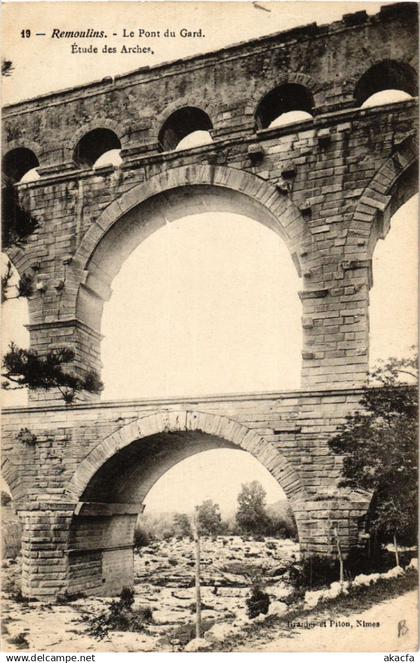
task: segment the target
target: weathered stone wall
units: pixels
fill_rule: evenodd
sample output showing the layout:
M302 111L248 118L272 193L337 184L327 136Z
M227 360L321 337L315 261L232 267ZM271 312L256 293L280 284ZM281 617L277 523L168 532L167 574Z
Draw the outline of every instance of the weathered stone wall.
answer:
M63 165L72 163L74 149L79 139L90 129L104 127L116 131L130 157L135 153L157 153L157 137L165 119L176 109L197 104L212 118L214 138L229 137L244 130L253 133L256 106L265 94L284 81L302 84L310 90L314 96L316 114L331 112L355 106L355 85L370 66L386 59L401 61L415 67L417 59L416 3L384 6L377 15L368 17L365 12L356 12L330 25L319 26L312 24L240 44L223 50L156 66L143 68L131 73L100 82L42 96L36 99L13 105L5 109L4 123L6 143L24 142L29 147L33 146L42 165L63 172Z
M50 500L53 495L61 501L70 496L80 498L85 490L90 477L76 488L70 487L76 471L90 452L130 423L143 420L152 415L166 417L195 411L232 420L252 431L279 450L297 470L306 494L316 496L323 487L333 485L340 475L340 461L326 453L326 441L346 414L353 410L359 399L359 390L330 390L315 392L282 392L266 395L214 396L200 399L156 400L63 406L20 408L8 408L4 410L3 427L3 473L12 493L15 502L37 502ZM18 433L26 427L37 437L34 444L24 443ZM157 427L150 429L149 436L165 432ZM133 431L132 441L145 436ZM231 439L219 431L219 436L228 443ZM107 457L98 458L98 469ZM198 429L192 425L181 430ZM172 430L176 427L169 423L167 428Z

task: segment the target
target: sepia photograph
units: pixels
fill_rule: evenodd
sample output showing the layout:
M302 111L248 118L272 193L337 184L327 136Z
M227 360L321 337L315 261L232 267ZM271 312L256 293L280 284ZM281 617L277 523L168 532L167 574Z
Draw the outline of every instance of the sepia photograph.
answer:
M2 220L1 563L1 652L75 652L74 661L95 661L96 653L409 652L411 661L418 646L418 136L418 2L218 1L61 1L7 2L2 5Z

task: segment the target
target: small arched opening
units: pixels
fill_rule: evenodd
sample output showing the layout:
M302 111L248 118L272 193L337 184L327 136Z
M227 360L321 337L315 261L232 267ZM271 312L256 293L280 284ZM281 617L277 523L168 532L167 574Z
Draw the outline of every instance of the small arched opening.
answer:
M354 94L357 106L364 108L403 101L417 95L417 83L416 74L409 64L392 60L385 60L374 65L367 70L360 79L356 86Z
M11 150L4 155L2 162L2 170L7 179L13 183L23 182L30 182L39 179L39 175L37 169L40 165L38 159L32 150L24 147L20 147Z
M104 128L97 128L86 133L79 141L75 149L73 158L76 164L81 167L97 167L107 165L119 165L121 162L120 152L121 148L121 143L119 138L112 130Z
M314 103L312 94L306 87L299 84L290 83L286 83L275 88L265 95L259 104L255 116L257 129L273 128L278 126L282 126L296 122L312 119L312 112Z
M160 147L162 151L168 151L186 149L203 145L213 142L210 132L213 127L212 123L208 115L201 109L194 107L186 107L176 111L169 116L164 123L159 133L158 139Z

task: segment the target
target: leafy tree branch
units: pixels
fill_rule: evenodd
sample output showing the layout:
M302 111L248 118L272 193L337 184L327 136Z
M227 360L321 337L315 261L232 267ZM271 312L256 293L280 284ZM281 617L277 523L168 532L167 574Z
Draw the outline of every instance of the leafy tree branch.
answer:
M13 268L11 262L8 261L5 272L1 277L1 300L2 304L10 300L30 297L33 293L33 277L29 274L24 274L15 285L11 283L13 276ZM13 288L14 294L10 294Z

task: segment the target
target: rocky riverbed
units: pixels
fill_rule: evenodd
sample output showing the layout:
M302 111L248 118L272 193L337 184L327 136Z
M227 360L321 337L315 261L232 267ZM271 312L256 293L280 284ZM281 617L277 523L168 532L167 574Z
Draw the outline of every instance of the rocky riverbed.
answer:
M7 564L2 573L7 579L3 587L3 648L10 651L18 648L42 651L173 651L182 649L189 636L193 637L195 604L194 570L194 543L187 538L179 540L175 538L140 548L135 555L135 608L150 608L153 619L141 633L133 633L110 631L107 637L99 641L88 635L87 624L90 617L103 613L111 599L101 598L81 598L64 605L50 605L40 602L19 603L10 591L12 574L17 575L18 564ZM257 578L263 583L272 601L281 601L290 594L291 588L287 581L287 567L299 557L297 543L289 540L270 538L258 541L237 536L202 537L201 546L202 618L206 628L221 623L226 627L246 618L245 603L251 583Z

